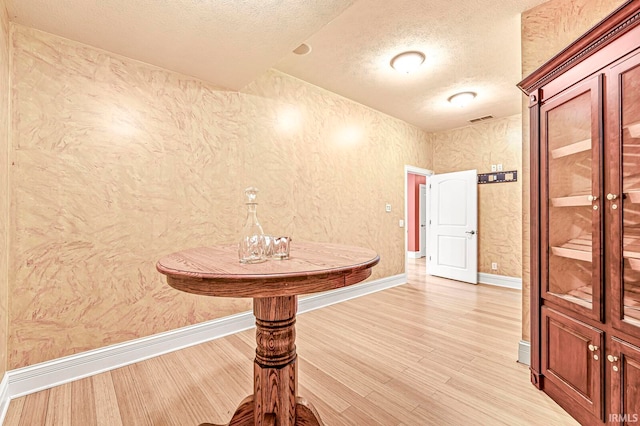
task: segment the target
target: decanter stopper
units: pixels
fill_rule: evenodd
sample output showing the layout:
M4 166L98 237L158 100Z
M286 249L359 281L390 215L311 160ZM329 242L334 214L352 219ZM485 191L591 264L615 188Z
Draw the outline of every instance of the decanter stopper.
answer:
M258 263L266 260L265 247L265 239L263 230L258 221L257 214L257 198L258 188L250 187L245 189L247 211L247 215L245 224L243 228L239 244L239 261L242 263Z

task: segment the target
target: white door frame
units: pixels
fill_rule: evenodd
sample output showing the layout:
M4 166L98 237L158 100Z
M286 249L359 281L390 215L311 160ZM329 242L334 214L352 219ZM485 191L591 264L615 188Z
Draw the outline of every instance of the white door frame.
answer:
M415 166L405 165L404 168L404 226L405 230L404 234L405 236L404 241L405 270L405 274L408 267L408 197L408 175L413 174L428 177L434 174L432 170L420 168ZM427 209L427 223L429 219L429 209ZM426 255L428 256L428 252Z
M428 188L426 183L424 184L419 184L419 197L418 201L419 207L419 216L420 216L418 220L419 224L419 249L420 257L426 257L427 248L426 250L427 235L428 211L427 206L428 192L427 194ZM426 217L424 223L422 221L422 216ZM423 190L424 192L424 198L423 195Z

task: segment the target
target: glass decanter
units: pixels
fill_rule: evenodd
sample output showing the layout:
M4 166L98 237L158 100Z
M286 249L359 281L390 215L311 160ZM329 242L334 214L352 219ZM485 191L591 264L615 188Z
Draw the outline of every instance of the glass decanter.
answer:
M248 187L245 191L247 210L247 215L245 224L243 228L239 245L239 259L241 263L258 263L266 260L265 245L265 238L263 230L257 219L257 201L256 201L258 189L253 187Z

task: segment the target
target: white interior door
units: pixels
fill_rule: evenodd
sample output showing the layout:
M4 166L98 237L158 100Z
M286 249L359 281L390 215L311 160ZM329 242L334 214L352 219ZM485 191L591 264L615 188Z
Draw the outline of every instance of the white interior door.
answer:
M426 257L426 243L427 223L426 196L427 192L425 184L420 184L419 187L419 249L420 257Z
M429 196L430 218L428 243L429 253L427 270L429 274L477 284L477 243L478 239L477 230L477 170L458 172L436 175L429 177Z

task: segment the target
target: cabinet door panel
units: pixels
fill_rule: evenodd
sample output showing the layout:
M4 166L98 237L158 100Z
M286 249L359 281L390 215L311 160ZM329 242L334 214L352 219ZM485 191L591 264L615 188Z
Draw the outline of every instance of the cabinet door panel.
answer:
M547 307L542 308L542 373L546 380L550 380L578 404L598 418L602 417L602 386L601 355L602 331L601 331Z
M542 204L541 221L541 271L542 297L564 307L596 320L601 320L602 315L601 302L602 287L601 276L601 214L602 102L602 76L597 76L581 83L546 102L540 109L541 193Z
M609 414L609 420L612 424L623 425L630 425L640 423L640 348L634 346L613 337L608 353L608 368L610 368L611 386L612 391L611 396L611 410Z
M610 126L606 155L609 179L607 184L606 219L612 226L607 226L608 236L607 252L611 259L619 259L610 265L612 321L614 327L640 337L640 54L640 50L610 68L607 78L608 90L608 116L611 123L618 123Z

